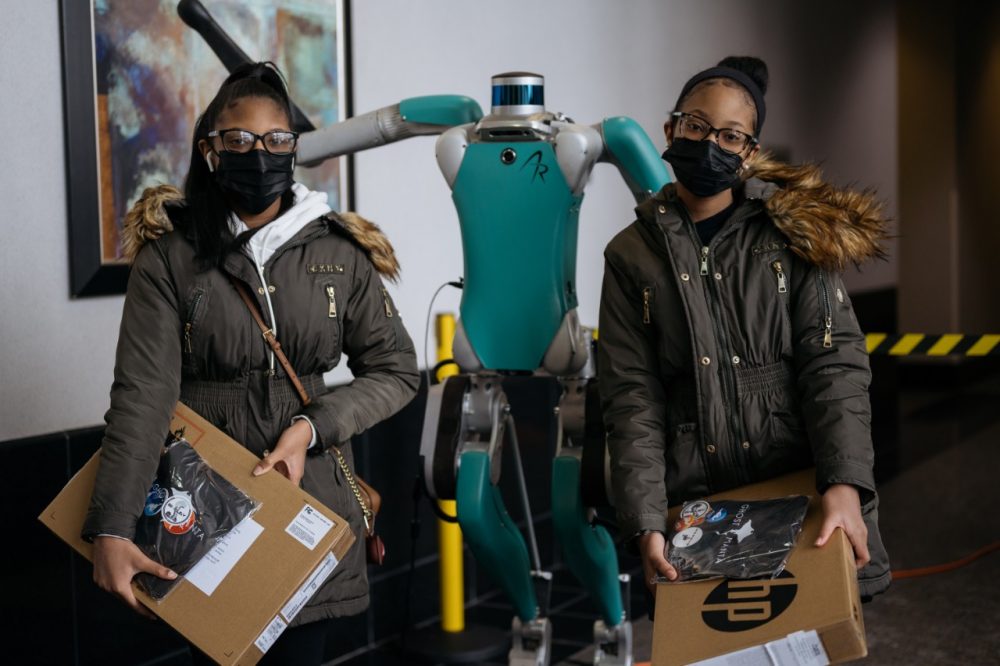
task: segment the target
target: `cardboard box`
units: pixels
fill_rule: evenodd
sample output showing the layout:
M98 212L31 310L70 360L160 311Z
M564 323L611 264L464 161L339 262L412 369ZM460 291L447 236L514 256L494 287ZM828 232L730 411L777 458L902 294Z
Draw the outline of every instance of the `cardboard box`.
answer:
M830 664L865 657L867 652L853 553L844 531L838 529L823 548L814 547L821 526L822 512L819 497L815 490L814 470L809 470L714 495L711 499L770 499L796 494L812 496L802 531L781 578L743 581L718 579L681 583L665 583L657 585L653 641L652 664L667 666L688 664L774 642L768 649L761 647L711 661L712 666L728 664L798 664L827 663L814 652L817 634ZM800 653L798 660L775 658L775 653ZM674 507L669 515L671 525L677 519L681 507Z
M171 431L184 430L184 437L212 468L261 504L255 513L239 525L239 536L229 541L225 551L217 547L195 567L207 566L195 577L193 568L160 603L152 599L132 583L138 599L198 648L223 665L254 665L317 589L327 579L355 539L345 520L275 471L255 478L250 473L259 458L179 402L171 426ZM39 517L46 526L88 560L92 560L92 546L79 537L93 489L100 451L96 452ZM211 567L210 555L221 562Z

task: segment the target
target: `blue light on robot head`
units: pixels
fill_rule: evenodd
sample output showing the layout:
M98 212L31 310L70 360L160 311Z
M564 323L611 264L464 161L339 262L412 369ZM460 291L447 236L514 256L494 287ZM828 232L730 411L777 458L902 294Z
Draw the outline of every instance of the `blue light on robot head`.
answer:
M492 85L492 107L511 106L544 106L544 85L519 84Z

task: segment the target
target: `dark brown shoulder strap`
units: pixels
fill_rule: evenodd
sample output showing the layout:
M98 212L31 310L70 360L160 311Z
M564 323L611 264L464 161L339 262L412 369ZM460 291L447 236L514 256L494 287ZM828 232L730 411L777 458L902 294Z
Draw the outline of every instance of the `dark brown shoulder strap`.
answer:
M289 361L283 352L279 343L271 330L263 320L255 302L244 284L233 276L228 276L242 299L247 306L267 342L298 393L303 405L307 406L311 403L311 399L302 384Z

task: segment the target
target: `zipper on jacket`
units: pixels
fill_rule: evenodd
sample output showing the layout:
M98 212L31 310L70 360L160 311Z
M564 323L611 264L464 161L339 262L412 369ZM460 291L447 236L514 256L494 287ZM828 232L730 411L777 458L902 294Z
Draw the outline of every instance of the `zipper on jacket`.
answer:
M203 291L198 291L195 295L191 305L188 311L188 319L184 327L184 332L185 350L188 354L193 352L192 339L193 321L199 305L204 295Z
M329 304L328 311L328 318L337 318L337 309L335 289L333 285L327 285L325 289L328 299Z
M386 317L391 318L394 316L391 308L389 296L387 291L384 287L380 290L382 291Z
M824 319L823 321L824 327L823 348L832 348L832 308L828 290L823 275L823 271L819 270L817 276L819 289L823 304L824 310Z
M737 443L745 440L742 430L742 414L736 384L735 371L729 363L720 368L719 374L728 405L730 437ZM723 359L731 359L732 355L723 324L723 310L721 306L721 288L716 280L709 280L706 293L716 340ZM708 275L711 249L731 233L720 232L714 237L708 246L702 244L695 227L689 216L684 215L690 236L697 247L701 247L701 275ZM729 219L729 229L734 229L733 219L742 220L751 213L743 206ZM745 481L749 482L750 478L743 466L737 466L736 468ZM669 243L664 230L664 238Z
M643 324L651 324L651 305L652 287L643 287Z
M771 265L776 275L778 282L778 293L787 293L787 285L785 273L783 271L783 267L781 261L775 260Z

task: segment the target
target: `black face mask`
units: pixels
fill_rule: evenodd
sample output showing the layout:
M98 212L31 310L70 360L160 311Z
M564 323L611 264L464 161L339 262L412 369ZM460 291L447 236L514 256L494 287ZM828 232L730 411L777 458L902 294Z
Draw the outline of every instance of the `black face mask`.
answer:
M230 196L234 204L247 213L257 214L263 211L292 186L295 157L294 153L279 155L272 154L257 148L246 153L223 151L218 153L219 163L215 173L216 179L221 188Z
M742 161L739 155L726 152L715 141L678 138L673 141L662 156L672 167L679 182L695 195L701 197L708 197L719 193L735 185L739 179L738 174Z

